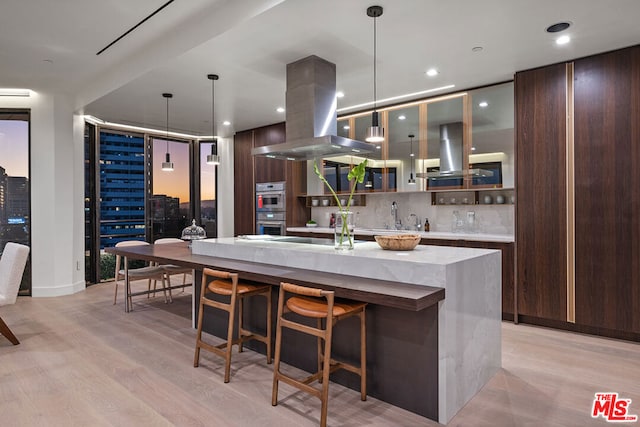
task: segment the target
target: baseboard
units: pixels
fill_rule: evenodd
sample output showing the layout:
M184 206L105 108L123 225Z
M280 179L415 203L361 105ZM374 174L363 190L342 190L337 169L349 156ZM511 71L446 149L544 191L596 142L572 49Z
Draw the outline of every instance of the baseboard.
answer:
M520 323L528 324L564 330L574 332L600 336L631 341L640 342L640 333L609 329L608 328L596 327L571 323L562 321L546 319L525 315L519 315L518 319Z
M86 288L86 284L84 280L75 283L66 285L51 287L32 287L31 294L32 297L54 297L74 294L83 290Z

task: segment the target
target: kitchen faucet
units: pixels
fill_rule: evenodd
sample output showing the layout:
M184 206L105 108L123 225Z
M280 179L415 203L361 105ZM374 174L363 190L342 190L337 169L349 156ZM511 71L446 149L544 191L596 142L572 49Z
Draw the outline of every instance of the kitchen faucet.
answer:
M401 220L398 219L398 206L396 202L397 201L393 201L391 205L391 214L393 217L393 225L394 229L398 230L402 228L402 225Z

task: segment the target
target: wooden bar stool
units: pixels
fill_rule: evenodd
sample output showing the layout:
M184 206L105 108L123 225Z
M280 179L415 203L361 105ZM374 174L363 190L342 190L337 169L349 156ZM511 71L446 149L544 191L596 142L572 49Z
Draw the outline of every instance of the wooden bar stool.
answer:
M322 427L326 426L329 374L341 368L360 375L361 381L361 400L366 401L366 330L365 311L366 303L347 300L336 300L333 291L310 288L283 282L280 286L278 308L273 386L272 395L272 405L277 406L278 384L280 380L299 389L319 398L321 402L321 418L320 423ZM318 372L308 377L300 380L287 376L280 372L280 364L282 333L282 327L288 328L312 335L317 337ZM360 320L360 367L331 359L332 328L338 321L351 316L358 316ZM293 321L283 316L290 311L304 317L317 319L317 328ZM323 389L318 389L309 385L316 380L321 381ZM285 296L287 292L299 296L292 296L287 299L285 304ZM325 319L325 328L322 330L322 319ZM322 343L324 339L324 353L322 349Z
M229 383L232 345L238 344L239 352L243 352L243 342L253 339L266 344L267 364L271 363L271 285L256 285L238 281L238 274L204 268L202 277L196 343L194 359L194 367L198 367L201 347L225 358L225 371L224 382ZM202 339L202 325L205 305L223 310L229 314L228 333L226 342L216 346L206 343ZM243 299L252 296L261 295L266 297L267 303L266 336L256 334L243 328ZM228 304L205 297L208 292L224 296L229 296L231 300ZM238 338L234 339L233 334L236 302L238 302ZM214 279L208 283L208 278Z

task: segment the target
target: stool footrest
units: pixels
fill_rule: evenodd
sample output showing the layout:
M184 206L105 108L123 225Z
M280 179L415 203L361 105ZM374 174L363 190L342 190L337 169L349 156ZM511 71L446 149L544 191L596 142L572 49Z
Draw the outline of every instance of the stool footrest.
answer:
M284 375L280 373L277 374L277 379L308 393L312 395L321 399L321 391L301 381Z

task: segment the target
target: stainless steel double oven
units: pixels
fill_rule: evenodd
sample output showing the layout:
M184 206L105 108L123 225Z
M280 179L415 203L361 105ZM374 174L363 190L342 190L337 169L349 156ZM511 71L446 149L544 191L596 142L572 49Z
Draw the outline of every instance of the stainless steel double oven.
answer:
M286 221L285 182L271 182L269 183L256 183L256 234L286 235Z

